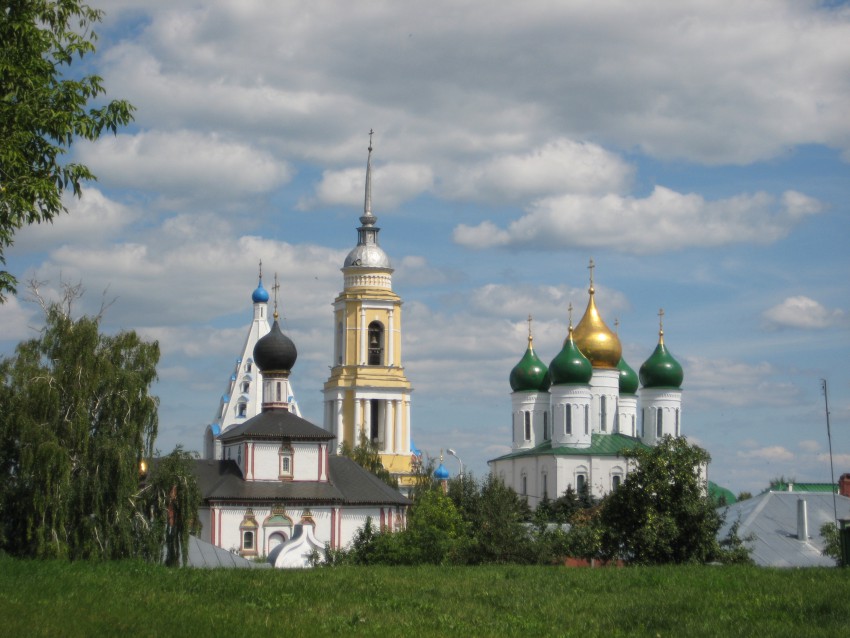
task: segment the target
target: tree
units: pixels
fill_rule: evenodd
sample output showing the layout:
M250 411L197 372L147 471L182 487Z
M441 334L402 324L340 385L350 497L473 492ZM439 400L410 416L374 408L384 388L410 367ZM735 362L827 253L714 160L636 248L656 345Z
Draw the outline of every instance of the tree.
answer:
M17 0L5 3L0 15L0 122L0 266L5 264L4 250L13 243L14 233L24 225L51 220L66 209L62 203L62 194L67 188L80 197L82 182L96 178L85 165L62 160L76 139L96 140L105 131L115 132L132 121L133 106L123 99L89 107L105 90L99 76L68 77L72 62L94 52L97 36L92 27L102 19L102 11L91 8L79 0ZM0 302L6 293L15 293L16 279L8 272L0 269Z
M383 465L377 445L373 442L368 440L365 434L361 432L360 439L358 445L353 447L347 442L343 442L340 447L339 454L349 458L362 467L376 476L390 486L396 489L398 488L398 479L387 470Z
M178 446L169 455L159 459L152 470L144 490L147 515L151 528L148 559L157 562L161 558L167 566L187 565L188 561L189 536L200 532L200 523L197 512L202 500L202 497L195 478L193 466L195 457Z
M636 465L617 490L611 493L603 503L601 514L603 551L611 558L621 558L639 564L706 562L719 558L721 554L716 535L723 521L707 494L703 471L710 459L707 452L696 446L689 445L684 438L668 437L663 438L654 448L636 448L622 453Z
M820 533L824 540L824 548L822 551L822 555L830 557L834 559L837 566L843 566L843 559L839 529L834 522L830 521L823 524L820 529Z
M70 316L71 301L80 289L66 286L64 303L43 304L47 322L39 337L17 345L15 356L0 361L0 548L14 555L42 558L54 557L107 559L140 556L159 561L165 539L158 534L157 511L162 519L162 509L151 510L140 485L140 463L151 456L157 431L158 399L150 394L159 356L159 344L142 341L133 331L110 336L99 333L100 316L74 319ZM182 480L176 480L176 472L163 470L162 481L178 487L176 509L191 528L194 476L181 464Z
M530 543L529 529L526 525L531 515L528 505L513 489L507 486L496 475L490 474L480 484L479 504L474 508L468 510L475 513L469 519L472 536L468 554L468 562L473 564L492 563L523 563L537 560Z

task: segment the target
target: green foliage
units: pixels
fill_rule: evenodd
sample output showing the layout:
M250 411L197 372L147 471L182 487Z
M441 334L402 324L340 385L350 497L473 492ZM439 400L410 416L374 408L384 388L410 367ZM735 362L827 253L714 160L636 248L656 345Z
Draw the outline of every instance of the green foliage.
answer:
M394 476L383 466L377 445L373 442L368 440L364 433L361 432L360 439L358 445L353 447L347 442L343 442L339 451L340 455L350 458L359 465L379 478L390 486L396 489L398 488L398 479Z
M378 565L452 564L460 562L468 539L466 525L451 500L439 490L431 490L424 493L409 513L406 528L401 531L380 533L369 517L363 527L358 530L348 548L339 550L326 550L326 558L322 564L330 566L349 565Z
M683 563L696 562L703 563L717 559L720 553L716 535L722 521L706 491L706 482L702 471L710 459L708 453L696 446L689 445L685 439L667 436L652 448L637 448L625 451L624 456L637 464L620 487L608 496L602 506L601 521L603 528L602 546L606 555L613 558L622 558L638 564Z
M144 490L147 519L151 523L150 554L145 557L158 562L160 556L167 566L179 566L181 559L184 566L188 563L189 534L198 534L201 528L197 513L203 499L195 477L193 465L195 457L179 446L167 456L158 459L148 479Z
M151 456L157 429L157 398L149 394L159 356L159 344L144 342L132 331L110 336L99 333L99 317L70 318L71 300L79 288L66 288L65 304L45 304L46 324L40 337L19 344L14 357L0 360L0 500L0 549L11 554L35 558L108 559L137 556L158 560L162 553L162 508L140 491L140 462ZM191 528L196 516L188 516L198 490L178 450L153 477L177 486L175 510ZM178 466L183 475L182 483L176 480ZM176 530L184 539L182 526ZM147 496L157 494L153 487Z
M471 540L467 555L467 562L471 564L498 563L526 563L535 561L535 553L532 548L527 523L532 517L526 501L494 475L490 473L478 486L478 503L473 507L466 506L467 516L471 532Z
M584 638L620 636L652 637L797 636L832 638L843 635L850 624L850 606L846 604L847 574L833 568L773 569L740 566L722 567L686 566L579 569L554 568L550 566L440 566L341 568L332 570L208 569L172 570L136 561L102 563L14 560L0 557L0 613L6 635L93 636L118 633L148 636L217 635L236 627L248 636L280 633L290 636L366 635L391 638L417 636L580 636Z
M843 559L840 534L838 529L834 522L827 522L822 525L820 529L820 533L824 540L824 548L822 551L822 555L830 557L834 559L837 566L841 567L844 566Z
M741 491L737 496L737 500L738 502L750 499L753 496L751 492L747 491Z
M102 20L102 13L77 0L16 0L6 2L0 14L0 167L0 264L5 264L4 250L13 243L14 233L24 225L51 220L65 209L61 200L64 189L70 189L78 197L81 193L81 182L96 178L85 165L62 161L75 139L95 140L105 131L115 132L132 121L133 108L127 101L117 100L89 107L105 91L100 77L93 75L75 77L69 72L72 62L94 52L97 36L91 27ZM15 291L16 280L10 273L0 270L0 302L6 293ZM43 453L51 457L49 449Z
M725 564L754 564L750 555L751 551L745 543L756 539L755 535L751 534L744 538L739 537L740 521L735 521L731 526L727 536L719 542L719 551L717 557L718 561Z

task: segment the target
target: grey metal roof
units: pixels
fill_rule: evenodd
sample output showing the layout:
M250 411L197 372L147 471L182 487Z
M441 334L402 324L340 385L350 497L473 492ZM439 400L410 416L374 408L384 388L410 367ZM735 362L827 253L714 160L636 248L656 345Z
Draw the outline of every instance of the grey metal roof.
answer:
M267 563L259 563L251 561L204 541L191 534L189 540L188 566L198 568L259 568L270 567Z
M289 411L283 408L276 408L264 411L240 424L229 428L219 437L223 441L230 441L242 438L250 438L254 437L296 440L329 440L335 438L334 435Z
M197 460L195 466L198 484L204 499L228 501L268 501L298 503L351 505L361 504L406 505L410 502L397 491L346 457L331 456L329 460L329 482L313 481L245 481L237 464L231 460Z
M331 456L329 460L329 471L331 482L342 492L345 504L384 504L409 505L410 501L394 489L347 457L337 456Z
M742 538L754 534L755 539L746 543L752 550L751 557L755 563L762 566L785 567L830 566L835 564L831 558L823 556L824 540L820 534L820 529L823 524L834 520L833 495L828 493L768 492L718 509L726 515L725 523L718 533L718 540L727 537L730 528L736 521L740 521L738 535ZM797 504L800 499L806 501L808 524L808 539L804 541L797 538ZM839 518L850 518L850 498L835 495Z

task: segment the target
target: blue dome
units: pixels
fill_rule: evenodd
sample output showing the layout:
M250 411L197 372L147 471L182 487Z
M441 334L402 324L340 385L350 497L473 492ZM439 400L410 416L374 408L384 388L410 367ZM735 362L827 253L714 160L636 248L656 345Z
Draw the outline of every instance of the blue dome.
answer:
M265 289L262 284L262 280L260 279L258 286L252 293L252 299L253 303L267 303L269 300L269 293Z
M219 423L212 423L211 426L212 435L217 436L221 433L221 431Z
M434 472L434 478L438 480L448 480L450 475L449 476L449 472L441 462L440 464Z

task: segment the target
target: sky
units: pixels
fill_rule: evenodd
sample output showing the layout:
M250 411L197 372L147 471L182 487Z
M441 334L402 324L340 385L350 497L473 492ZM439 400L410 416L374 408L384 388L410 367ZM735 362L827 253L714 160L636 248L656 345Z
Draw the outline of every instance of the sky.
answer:
M158 449L202 449L203 428L213 420L252 319L251 295L262 258L266 283L279 274L283 327L300 351L291 379L303 416L321 425L321 389L332 361L332 301L342 288L341 264L354 244L362 206L369 130L373 130L373 208L403 306L403 363L414 388L412 414L415 444L434 458L450 447L478 477L511 444L509 372L524 354L530 313L537 353L548 364L566 335L570 303L577 323L587 303L588 261L594 259L597 304L605 321L618 329L626 360L636 371L658 343L659 309L663 307L665 343L684 368L682 433L711 452L710 479L735 491L762 491L774 477L823 482L831 480L822 378L827 380L835 476L850 471L850 170L850 8L843 3L802 1L490 2L475 0L268 3L257 0L92 0L106 12L96 54L71 70L102 75L109 97L129 99L137 108L133 125L93 143L75 143L68 159L86 163L98 177L55 223L24 228L6 253L8 269L23 282L19 294L0 306L0 354L11 355L17 342L38 335L42 311L27 298L25 281L38 280L42 294L55 299L63 281L85 286L77 313L95 313L107 302L103 330L132 329L160 343Z

